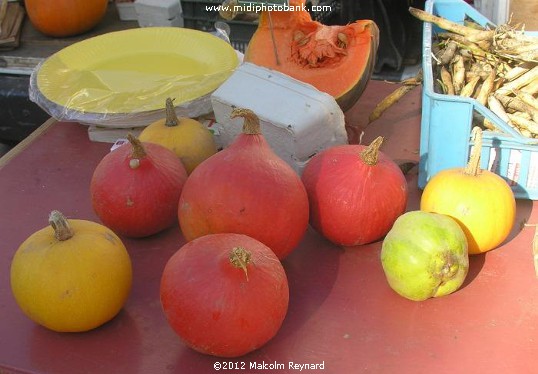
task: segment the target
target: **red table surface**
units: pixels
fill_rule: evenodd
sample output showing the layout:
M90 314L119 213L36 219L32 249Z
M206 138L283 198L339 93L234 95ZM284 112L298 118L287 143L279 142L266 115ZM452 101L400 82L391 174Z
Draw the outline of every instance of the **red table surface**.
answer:
M132 291L124 308L116 318L101 327L86 333L56 333L34 324L19 311L10 290L9 269L14 252L29 235L47 225L48 212L56 208L70 218L98 220L91 207L89 196L89 182L95 166L109 150L110 144L89 142L85 126L73 123L56 123L45 130L0 169L0 265L0 372L87 373L215 373L214 363L232 362L245 370L221 370L225 372L261 373L293 373L299 371L289 369L289 362L304 364L324 364L324 369L316 372L337 373L466 373L471 372L508 373L536 373L538 369L538 282L534 273L531 244L535 228L522 226L524 222L537 222L533 201L519 200L517 222L506 244L491 252L470 258L470 270L462 289L446 297L419 302L408 301L389 289L379 261L381 242L353 248L338 248L309 229L299 246L283 263L289 279L290 299L288 314L278 335L262 348L243 357L226 360L196 353L185 346L166 323L159 301L159 282L165 263L184 242L177 226L147 239L123 239L133 260L134 280ZM420 88L417 88L366 129L362 143L368 143L379 134L386 137L382 150L397 160L418 160L418 148L420 117ZM364 127L368 115L376 103L396 86L387 83L372 81L358 104L345 114L348 124ZM418 209L419 193L415 168L407 177L410 190L409 210ZM269 370L250 369L251 364L282 364L286 369Z

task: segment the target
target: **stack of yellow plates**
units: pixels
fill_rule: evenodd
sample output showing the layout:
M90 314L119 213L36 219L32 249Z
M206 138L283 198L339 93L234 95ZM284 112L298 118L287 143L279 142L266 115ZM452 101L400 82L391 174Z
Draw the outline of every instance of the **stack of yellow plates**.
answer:
M166 97L174 98L178 115L196 117L211 111L210 94L228 78L239 63L237 53L230 44L212 34L196 30L171 27L151 27L114 32L87 39L65 48L51 56L36 68L31 77L30 98L56 119L110 127L131 127L144 126L155 119L163 117Z

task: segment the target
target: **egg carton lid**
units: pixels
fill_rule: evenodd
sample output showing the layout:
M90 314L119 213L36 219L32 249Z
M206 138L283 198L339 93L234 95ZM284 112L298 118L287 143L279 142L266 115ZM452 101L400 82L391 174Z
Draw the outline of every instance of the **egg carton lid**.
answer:
M238 107L252 110L259 118L263 134L277 154L299 168L313 155L332 145L348 143L344 114L334 98L330 95L320 91L311 85L300 81L280 72L250 63L244 61L221 86L210 95L216 121L222 126L221 136L225 147L241 132L240 119L231 119L230 114L233 109Z

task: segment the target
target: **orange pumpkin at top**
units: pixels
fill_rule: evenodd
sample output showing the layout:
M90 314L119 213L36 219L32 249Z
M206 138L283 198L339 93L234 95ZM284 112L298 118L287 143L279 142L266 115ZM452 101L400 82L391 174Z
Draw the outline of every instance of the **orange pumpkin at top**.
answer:
M508 237L514 225L516 212L516 204L513 192L506 181L498 175L488 170L480 170L481 134L481 129L476 126L473 130L474 140L474 145L468 165L464 168L452 168L443 170L431 178L426 185L421 197L420 207L422 211L444 214L454 218L461 226L467 238L469 246L469 254L480 254L496 248Z
M53 1L41 0L25 0L25 8L32 25L43 34L54 37L65 37L77 35L88 31L98 24L105 15L108 4L108 0L57 0Z
M260 16L258 27L252 37L246 50L244 59L249 62L281 72L303 82L311 84L319 90L333 96L344 112L352 107L361 95L373 73L379 41L379 29L372 20L359 20L344 26L337 25L329 26L313 20L307 10L298 10L305 6L305 0L290 0L289 4L295 11L263 11Z

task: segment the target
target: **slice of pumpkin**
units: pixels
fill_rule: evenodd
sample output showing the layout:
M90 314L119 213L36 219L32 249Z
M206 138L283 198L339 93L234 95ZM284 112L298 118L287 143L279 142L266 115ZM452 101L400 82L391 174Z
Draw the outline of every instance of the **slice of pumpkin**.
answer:
M265 11L261 13L257 30L252 37L245 53L244 60L262 66L279 71L301 81L311 84L319 90L333 95L344 112L352 107L361 95L371 77L375 63L379 39L379 29L372 20L359 20L347 25L339 25L329 26L313 20L307 10L296 10L304 7L305 0L290 0L289 4L297 11Z

